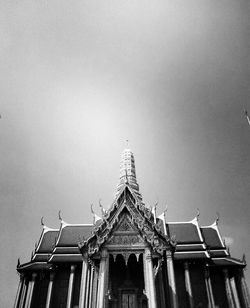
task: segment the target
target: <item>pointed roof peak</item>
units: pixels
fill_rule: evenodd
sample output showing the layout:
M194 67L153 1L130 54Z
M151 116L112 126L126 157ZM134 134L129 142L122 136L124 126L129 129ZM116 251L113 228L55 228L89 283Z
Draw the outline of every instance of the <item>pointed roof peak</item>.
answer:
M126 185L128 185L139 198L141 201L142 199L141 195L139 191L139 186L137 182L136 176L135 163L134 155L132 151L128 148L128 144L127 144L127 148L124 149L121 155L120 167L120 171L119 182L117 188L116 196L119 195ZM128 139L127 142L128 143Z

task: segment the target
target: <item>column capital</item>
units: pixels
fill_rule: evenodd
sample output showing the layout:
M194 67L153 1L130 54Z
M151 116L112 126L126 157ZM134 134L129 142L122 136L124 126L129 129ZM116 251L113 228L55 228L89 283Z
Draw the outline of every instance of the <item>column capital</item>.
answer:
M89 253L85 252L82 254L83 260L87 260L88 258L88 254Z
M32 274L32 281L35 281L36 277L37 277L37 273L35 272L33 273Z
M166 250L166 256L168 259L172 259L173 257L172 252L170 250Z
M148 248L145 248L145 256L146 260L151 260L152 258L152 254L150 248L146 247Z
M205 277L207 280L210 276L210 272L208 267L205 267L204 270Z
M71 265L70 268L70 273L74 273L76 268L76 265Z
M103 249L101 252L101 259L107 259L109 254L108 255L108 250L107 249Z
M50 272L49 279L51 281L53 281L55 276L55 272L53 271L54 272Z
M189 263L190 262L186 261L184 263L184 269L187 270L189 269Z

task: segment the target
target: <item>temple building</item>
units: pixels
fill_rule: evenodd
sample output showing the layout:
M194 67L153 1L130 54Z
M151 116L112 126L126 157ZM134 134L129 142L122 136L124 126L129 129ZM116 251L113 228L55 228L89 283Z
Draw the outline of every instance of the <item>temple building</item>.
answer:
M119 182L114 200L109 209L105 210L100 203L102 217L97 217L92 208L93 222L89 224L73 224L65 222L59 214L60 224L58 229L49 228L42 223L42 230L40 238L29 262L23 263L18 262L17 269L20 278L14 308L164 308L205 308L245 308L250 307L250 298L244 276L245 260L239 260L231 257L218 229L218 218L213 224L206 226L200 226L198 213L194 220L183 222L166 222L165 213L156 218L155 207L151 208L145 206L136 177L134 155L130 149L125 149L122 154Z

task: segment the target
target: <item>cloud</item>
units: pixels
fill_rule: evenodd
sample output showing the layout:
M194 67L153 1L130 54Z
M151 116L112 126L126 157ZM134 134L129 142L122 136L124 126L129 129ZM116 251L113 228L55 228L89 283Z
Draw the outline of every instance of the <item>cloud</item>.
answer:
M234 242L234 239L231 237L224 237L224 239L226 246L232 246Z

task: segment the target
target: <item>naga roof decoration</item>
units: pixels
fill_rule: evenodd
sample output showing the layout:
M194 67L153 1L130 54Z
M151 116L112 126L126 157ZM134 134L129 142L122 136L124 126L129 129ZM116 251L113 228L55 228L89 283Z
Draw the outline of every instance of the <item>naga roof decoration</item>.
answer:
M173 250L173 245L168 236L163 233L158 225L154 224L151 213L137 198L133 193L133 190L126 184L123 191L118 195L117 201L109 211L107 212L105 217L102 222L94 232L92 236L78 245L82 253L87 252L90 257L98 253L102 245L108 241L112 235L113 232L121 220L122 216L127 215L130 224L135 227L141 238L157 253L162 254L164 249L171 247Z

